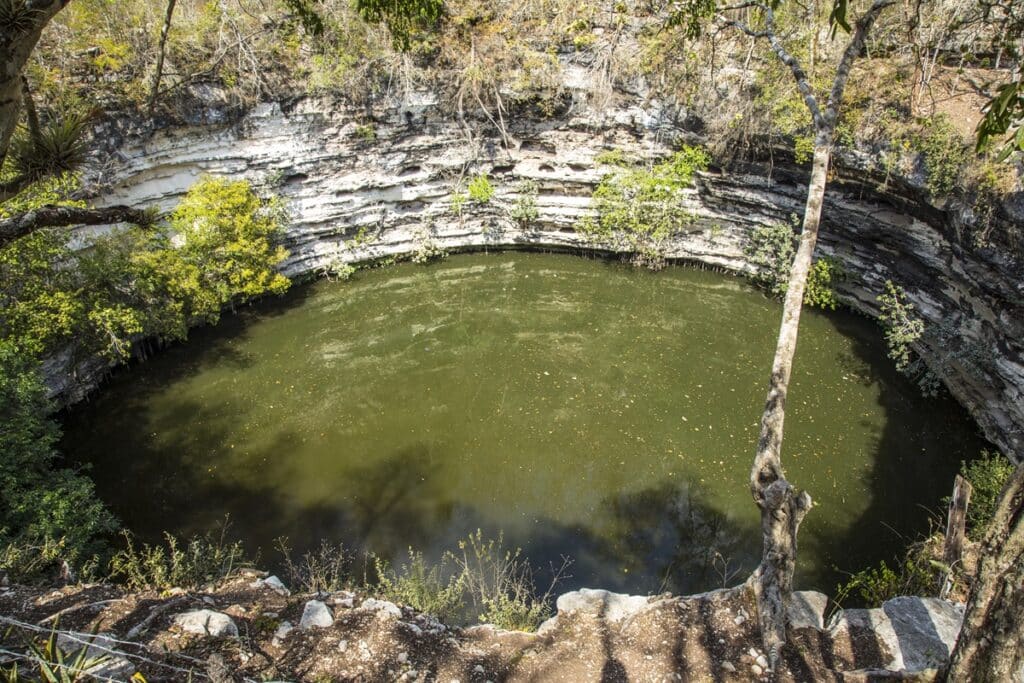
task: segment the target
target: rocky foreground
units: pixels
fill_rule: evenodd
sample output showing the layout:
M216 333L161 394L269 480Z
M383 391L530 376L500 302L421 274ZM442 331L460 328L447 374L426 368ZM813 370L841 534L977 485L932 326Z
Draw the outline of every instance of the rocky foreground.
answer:
M21 587L0 589L1 663L22 651L26 637L44 638L57 629L62 650L71 651L88 644L92 655L104 658L88 671L97 680L128 681L139 671L147 681L460 681L739 681L762 680L807 681L933 680L946 661L960 627L963 606L932 598L895 598L879 609L840 611L825 625L826 596L812 592L795 593L790 615L796 634L776 672L771 672L757 632L753 594L746 585L693 596L630 596L585 589L560 596L557 614L534 633L504 631L487 624L458 629L404 606L347 591L324 594L293 595L278 579L250 570L204 590L131 593L113 585L93 584L52 591Z

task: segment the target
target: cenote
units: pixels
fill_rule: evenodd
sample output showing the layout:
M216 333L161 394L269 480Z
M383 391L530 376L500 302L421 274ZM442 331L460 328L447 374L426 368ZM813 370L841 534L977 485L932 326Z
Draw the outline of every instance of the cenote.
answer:
M746 575L760 557L759 519L746 485L782 306L739 279L677 266L655 273L614 263L565 255L504 253L455 256L430 266L405 265L360 272L350 282L300 285L284 298L262 302L117 375L89 401L66 413L63 451L91 467L101 494L127 526L149 541L165 530L182 535L208 530L230 513L235 533L272 566L274 538L285 536L300 551L327 539L396 559L412 546L435 558L476 528L520 548L536 567L571 557L575 562L561 587L596 586L636 593L700 591ZM844 574L892 557L930 523L962 459L972 458L984 445L964 410L949 398L928 399L892 368L876 324L850 313L805 311L787 413L784 459L789 479L812 494L816 503L801 529L798 586L832 591Z

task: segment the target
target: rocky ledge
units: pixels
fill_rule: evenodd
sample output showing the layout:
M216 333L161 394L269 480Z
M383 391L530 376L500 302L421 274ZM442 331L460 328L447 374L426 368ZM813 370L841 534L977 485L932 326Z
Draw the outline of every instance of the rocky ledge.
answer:
M260 105L231 124L142 132L133 118L108 121L99 133L106 145L86 184L105 202L170 208L202 173L245 177L287 198L292 214L285 241L291 254L283 269L292 276L312 275L337 264L408 254L424 249L535 248L586 249L593 247L572 228L589 209L591 190L608 169L596 161L601 150L621 150L628 159L666 155L679 140L698 141L685 110L620 92L618 105L596 112L587 106L587 82L572 84L573 104L559 119L509 121L507 148L450 120L429 93L415 93L380 104L370 112L334 100L310 99ZM819 252L839 258L849 275L839 290L843 300L856 310L877 317L876 299L888 278L902 285L926 322L928 332L915 348L977 420L986 437L1017 461L1024 455L1024 276L1018 249L970 246L978 236L970 206L935 206L925 201L920 179L879 177L869 156L840 158L826 201ZM743 250L750 230L802 213L806 171L798 166L749 163L700 175L686 200L698 220L668 247L671 258L740 273L754 271ZM96 383L58 357L48 366L53 392L72 402ZM488 173L497 192L487 204L467 202L460 214L453 210L452 193L476 173ZM524 226L509 216L524 179L536 183L538 219ZM997 212L994 235L1020 235L1023 212L1008 203Z
M558 598L557 613L535 633L504 631L487 624L457 629L408 607L348 591L293 595L278 579L249 570L203 590L128 593L109 585L89 585L49 591L18 587L0 590L0 621L12 629L4 638L0 662L18 652L17 636L44 637L56 631L61 648L71 652L87 646L92 656L102 657L89 672L100 679L126 681L138 670L149 682L190 680L235 681L536 681L741 681L764 680L804 681L932 680L948 659L962 620L962 606L936 599L895 598L879 609L838 611L825 625L826 596L818 593L796 593L789 610L794 636L776 672L769 672L756 627L753 593L746 585L688 597L620 595L586 588Z

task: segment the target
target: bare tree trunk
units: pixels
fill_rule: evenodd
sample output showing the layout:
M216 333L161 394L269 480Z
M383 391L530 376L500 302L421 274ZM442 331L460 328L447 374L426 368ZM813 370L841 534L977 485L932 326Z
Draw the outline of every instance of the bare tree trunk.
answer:
M827 130L818 134L799 247L791 269L766 403L762 418L757 450L750 478L751 493L761 512L763 551L762 561L755 573L755 590L763 641L773 668L779 657L779 650L786 641L786 602L791 592L797 551L797 531L812 502L808 493L797 491L785 478L781 462L781 450L787 393L797 341L799 323L805 287L817 239L831 153L831 136Z
M946 681L968 681L975 683L1024 682L1024 464L1017 467L1001 496L995 515L984 540L978 575L969 598L962 629L952 655Z
M176 4L176 0L168 0L165 18L161 31L159 42L157 59L148 106L148 115L152 120L158 96L165 57L165 47L172 21L174 11Z
M948 508L947 526L944 540L943 561L946 567L941 576L939 587L939 596L945 599L952 587L951 578L954 568L960 564L962 559L965 531L966 515L972 491L972 484L958 473L955 478L953 491Z

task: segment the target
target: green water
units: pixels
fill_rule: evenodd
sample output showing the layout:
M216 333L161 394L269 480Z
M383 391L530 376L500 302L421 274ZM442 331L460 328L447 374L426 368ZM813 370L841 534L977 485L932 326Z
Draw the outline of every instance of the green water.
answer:
M751 570L760 554L758 517L747 483L781 308L738 279L680 267L657 273L572 256L508 253L458 256L430 266L405 265L360 273L351 281L298 287L284 299L259 304L115 377L93 400L66 415L64 452L93 466L101 494L129 528L152 540L164 529L183 534L209 529L230 512L235 532L273 564L273 538L286 535L299 551L326 538L396 557L411 545L435 557L473 529L503 533L537 565L575 558L565 589L588 584L633 592L696 591L722 585L722 575ZM811 493L817 503L802 526L799 586L832 590L841 574L890 557L913 535L928 528L929 509L937 511L961 459L973 457L983 445L963 410L950 400L928 400L891 368L875 323L852 315L805 312L787 412L784 460L790 480Z

